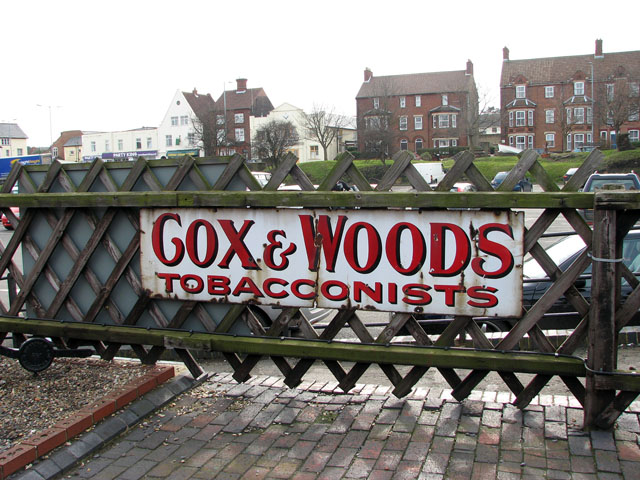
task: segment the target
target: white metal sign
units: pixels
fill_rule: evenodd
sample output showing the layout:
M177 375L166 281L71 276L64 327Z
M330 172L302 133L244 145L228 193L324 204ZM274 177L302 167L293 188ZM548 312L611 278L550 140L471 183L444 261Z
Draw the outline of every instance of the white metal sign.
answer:
M403 210L313 210L289 208L268 210L235 208L221 209L141 209L141 268L144 288L161 297L227 303L254 303L285 306L372 309L385 311L484 316L519 316L522 308L523 213L458 210L425 211Z

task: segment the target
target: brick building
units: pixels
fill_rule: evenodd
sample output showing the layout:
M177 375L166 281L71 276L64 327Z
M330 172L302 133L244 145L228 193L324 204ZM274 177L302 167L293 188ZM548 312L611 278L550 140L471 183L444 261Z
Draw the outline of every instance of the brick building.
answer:
M542 151L558 152L584 149L594 146L616 146L618 133L628 133L631 141L638 141L640 126L638 111L640 72L640 51L603 54L602 40L596 40L595 54L520 60L510 60L508 47L503 48L503 62L501 78L502 143L519 148L532 148Z
M248 159L251 159L251 141L252 135L250 117L266 117L274 108L263 88L247 88L247 79L236 79L236 90L225 90L216 101L215 108L219 123L226 123L227 137L232 145L226 152L219 152L223 154L240 153Z
M474 120L478 115L477 91L473 75L473 65L471 61L467 61L466 69L459 71L436 72L375 77L369 68L364 70L364 81L356 97L357 109L358 149L364 152L391 155L400 150L409 150L417 152L425 148L457 146L468 146L473 136Z

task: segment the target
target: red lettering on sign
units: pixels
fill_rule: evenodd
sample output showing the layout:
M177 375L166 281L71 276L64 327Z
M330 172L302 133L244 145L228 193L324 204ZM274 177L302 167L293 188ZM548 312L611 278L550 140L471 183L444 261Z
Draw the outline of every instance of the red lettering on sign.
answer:
M157 277L161 279L165 280L165 290L168 294L173 292L173 282L174 280L178 280L180 278L179 274L165 273L160 273L156 272Z
M250 277L242 277L235 288L232 293L233 296L238 296L244 293L248 293L253 295L256 297L264 297L261 291Z
M470 258L470 243L466 234L462 228L457 225L448 223L431 223L431 239L430 274L435 277L449 277L457 275L465 269L469 262ZM447 230L454 235L455 249L455 253L454 258L448 267L444 266L446 250L445 243Z
M320 215L317 222L317 233L314 227L313 218L311 215L299 215L308 261L308 267L310 271L317 271L319 267L320 246L325 257L326 270L330 272L335 272L335 266L344 228L347 218L343 215L338 216L335 234L333 231L329 216L325 215Z
M202 278L196 275L189 274L183 275L180 279L180 285L183 290L187 293L197 294L203 291L204 285Z
M497 293L498 289L493 287L479 286L472 286L467 291L468 296L472 299L467 302L470 306L481 308L488 308L495 307L498 303L498 298L492 294ZM483 300L479 301L476 300Z
M209 267L214 261L216 257L218 249L218 240L217 235L213 226L210 222L202 219L197 219L189 225L186 238L186 245L188 256L195 265L204 268ZM205 239L206 250L204 259L200 260L198 245L198 233L201 228L204 228L206 234Z
M496 270L489 272L484 269L485 259L480 257L474 258L471 263L472 269L477 274L489 278L501 278L507 275L512 271L514 264L514 259L510 250L502 244L489 240L487 237L491 232L500 231L505 233L509 238L513 239L513 232L511 226L507 224L490 223L480 226L478 230L478 249L500 260L500 265Z
M370 273L376 268L380 261L382 252L382 245L380 236L375 228L371 224L364 222L356 222L346 231L345 240L344 253L347 261L354 270L360 273ZM365 264L361 267L358 256L358 236L361 231L366 232L367 238L367 250L368 256Z
M461 285L434 285L434 290L445 293L445 304L451 307L455 306L455 293L460 292L465 292L465 287Z
M362 295L363 293L375 302L379 303L383 303L383 290L381 282L375 282L375 290L368 285L360 281L355 281L353 287L354 291L353 295L356 302L362 302Z
M321 287L321 292L323 296L329 300L334 301L343 301L347 299L349 295L349 287L344 283L340 281L335 280L331 280L323 283ZM336 287L340 292L336 294L332 294L329 290Z
M255 270L260 269L244 242L244 239L248 232L255 222L252 220L245 220L240 230L236 231L233 220L218 220L230 243L229 249L219 264L219 268L229 268L229 265L234 256L237 255L242 264L242 268Z
M403 222L394 225L389 232L386 242L385 248L387 257L392 268L401 274L409 276L418 272L422 267L425 261L426 255L426 247L424 238L418 227L413 224ZM401 238L404 231L409 231L411 237L411 241L409 245L409 250L412 254L411 260L408 266L404 267L401 262Z
M283 287L287 287L288 283L286 280L278 278L267 278L263 283L263 288L266 295L272 298L285 298L289 296L289 294L286 290L282 290L278 292L274 292L272 289L272 285L279 285Z
M264 250L263 259L266 266L274 270L285 270L289 265L289 260L287 257L295 252L297 248L295 244L292 243L283 251L279 253L279 263L276 263L274 257L276 255L275 251L278 249L282 249L282 242L276 240L277 235L286 238L286 233L282 230L272 230L267 235L267 239L269 243Z
M312 300L316 298L316 294L315 290L316 284L313 280L305 279L300 279L295 281L291 285L291 289L294 296L300 299L305 300ZM303 286L307 286L311 288L311 292L305 293L301 292L300 289Z
M164 265L171 266L175 266L180 263L184 255L184 246L180 240L175 237L171 241L175 247L176 252L172 259L167 259L164 248L164 241L163 243L165 223L172 220L181 226L181 220L179 215L174 213L166 213L161 215L160 215L154 223L152 234L152 242L153 250L156 256Z
M220 276L211 276L211 275L207 277L208 293L212 295L220 295L224 296L229 295L231 291L229 286L230 284L230 280L228 277Z
M411 305L427 305L432 302L432 297L428 292L431 288L430 286L422 284L413 283L403 286L402 290L405 295L402 300L404 302Z

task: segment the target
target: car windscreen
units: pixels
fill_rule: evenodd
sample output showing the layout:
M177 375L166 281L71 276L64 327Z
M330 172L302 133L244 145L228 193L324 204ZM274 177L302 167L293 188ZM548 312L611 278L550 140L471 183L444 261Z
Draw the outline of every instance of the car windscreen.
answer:
M585 247L585 243L579 235L570 235L558 241L546 249L546 252L556 265L560 265ZM534 258L530 258L523 263L523 277L533 279L547 278L547 274Z
M631 179L608 179L604 178L602 179L594 179L591 183L589 187L589 191L594 191L597 189L601 189L604 185L609 184L623 185L626 190L638 189L636 183Z

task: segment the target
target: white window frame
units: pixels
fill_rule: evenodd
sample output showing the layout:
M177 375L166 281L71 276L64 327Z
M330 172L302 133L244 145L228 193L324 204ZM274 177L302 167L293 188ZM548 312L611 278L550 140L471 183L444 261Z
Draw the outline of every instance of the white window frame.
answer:
M90 145L91 152L96 152L97 149L96 145L96 141L92 141L91 140Z
M525 135L519 135L515 136L515 147L523 150L526 148L526 140L527 140Z
M549 110L545 110L545 119L547 124L554 124L555 122L555 110L553 109L547 109Z
M172 146L173 144L173 140L172 135L165 135L165 146Z
M417 130L422 130L423 128L423 118L420 114L419 116L414 116L414 129Z
M528 143L528 148L533 149L534 147L534 136L532 135L528 135L528 139L527 137Z
M105 140L105 152L109 152L110 150L110 142L109 140Z
M581 96L585 94L584 92L585 82L583 81L577 81L575 82L574 83L574 95L579 95Z
M555 146L555 133L551 132L552 133L546 133L545 136L546 146L552 148L556 147Z
M146 145L148 149L151 149L153 146L153 142L152 137L147 137L146 140Z
M457 116L456 114L452 114L451 117L451 128L457 128Z
M590 145L593 143L592 135L589 131L587 134L586 132L586 143Z
M513 127L514 125L514 115L513 111L509 111L509 127Z
M532 110L528 110L527 113L527 122L528 126L533 126L534 122L534 111Z
M417 138L415 141L415 152L417 153L419 150L424 148L424 141L421 139L423 138ZM419 142L419 146L418 144Z
M628 131L629 137L629 141L632 142L639 142L640 140L640 130L634 129Z
M632 97L636 97L640 96L640 83L638 82L629 82L629 96Z
M244 114L242 113L235 113L234 116L234 121L236 124L240 124L244 123Z
M184 115L180 116L180 121L181 125L188 125L189 123L189 119L188 115Z
M408 150L408 140L404 139L403 138L400 142L400 149L401 151L405 151Z
M449 115L445 114L437 115L438 119L438 127L436 128L450 128L449 125L450 125L449 120Z
M515 90L515 98L518 99L522 99L526 98L526 85L516 85Z
M606 84L606 93L607 101L613 101L615 94L615 89L614 84Z
M457 147L458 144L457 139L452 139L451 142L451 146L453 147Z
M373 98L373 108L375 109L379 109L380 102L378 97L374 97L376 98Z
M442 94L441 99L442 97L442 105L444 106L448 106L449 104L448 99L448 95L446 94Z
M567 142L567 150L570 151L572 150L572 135L569 133L566 138Z
M405 108L406 106L406 97L404 96L400 96L399 98L400 104L400 108Z
M142 139L143 138L140 137L136 138L136 148L137 150L141 150L142 148Z
M545 98L553 98L554 96L554 86L545 86Z
M417 107L421 107L421 95L416 95L415 98L415 106Z
M585 124L584 107L575 107L574 110L573 115L574 119L574 123L579 124Z
M117 147L118 151L123 151L124 149L124 143L123 139L118 139L117 142Z
M310 145L310 158L319 158L319 149L318 145Z
M572 122L572 109L570 108L566 108L566 118L567 124L571 124Z
M592 107L587 107L586 110L586 118L587 124L592 124L593 122L593 111Z
M173 116L170 118L171 124L171 126L178 126L179 118L178 116Z
M515 118L515 126L518 127L522 126L526 126L526 118L525 111L520 110L515 112L516 113Z
M244 128L236 128L234 134L236 142L243 142L245 141L245 137Z
M406 131L408 128L408 117L406 116L400 116L399 119L399 130L404 131Z
M575 148L579 148L583 146L585 142L585 135L581 133L577 133L573 135L573 141Z

